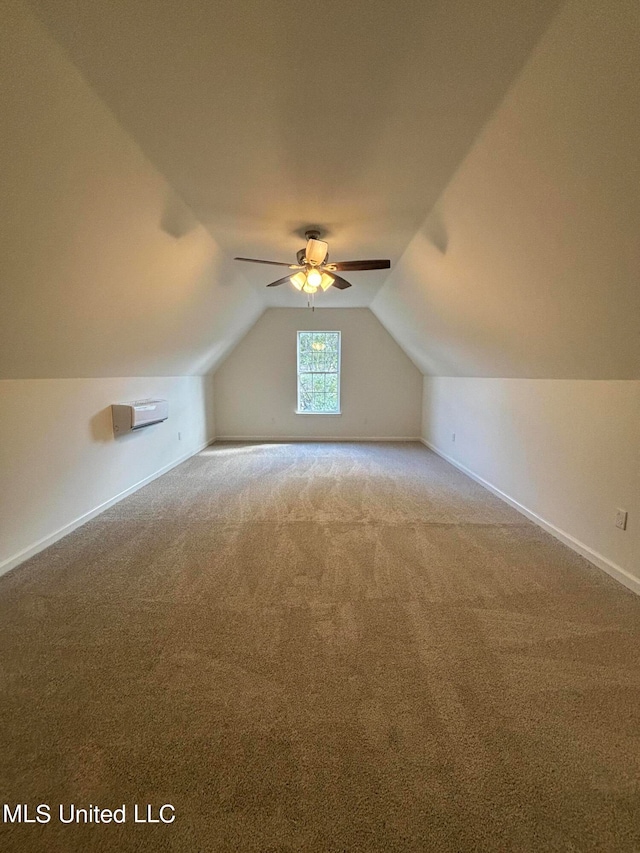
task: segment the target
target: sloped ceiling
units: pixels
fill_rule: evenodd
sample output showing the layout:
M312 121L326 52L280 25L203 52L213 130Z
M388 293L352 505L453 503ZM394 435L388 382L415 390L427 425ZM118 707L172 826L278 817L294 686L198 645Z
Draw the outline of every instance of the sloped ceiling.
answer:
M640 4L635 0L574 0L565 4L420 229L373 302L372 309L424 373L439 375L595 379L640 379Z
M175 374L211 371L268 305L299 306L301 297L286 287L266 291L271 269L232 262L234 254L292 260L306 226L317 225L327 233L332 258L391 257L393 273L353 273L351 291L323 294L323 306L370 306L424 372L467 375L625 377L638 371L638 123L638 73L632 46L638 34L638 7L630 0L619 0L613 12L594 0L569 1L558 12L559 0L472 0L384 3L330 1L308 11L287 0L182 0L31 1L6 0L0 105L9 131L0 149L9 223L2 234L0 357L4 377Z
M230 263L216 242L190 212L36 20L20 4L5 0L0 35L0 111L4 128L0 140L0 168L4 213L0 236L0 375L1 379L112 376L181 375L212 370L261 313L264 306L251 284L227 273Z
M194 212L227 260L238 254L293 261L306 225L319 225L328 236L332 258L400 257L556 10L559 0L455 0L404 0L384 2L329 0L317 8L286 0L137 0L56 0L32 0L33 9L88 82L163 177ZM300 306L301 296L287 287L266 291L263 287L276 277L268 267L225 268L230 280L250 280L264 304ZM368 306L386 277L383 272L353 274L353 289L323 295L324 306Z

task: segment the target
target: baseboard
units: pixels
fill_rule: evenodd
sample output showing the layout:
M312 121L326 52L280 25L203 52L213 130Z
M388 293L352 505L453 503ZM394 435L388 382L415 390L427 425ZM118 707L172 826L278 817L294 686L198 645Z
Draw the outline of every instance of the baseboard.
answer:
M632 575L620 566L607 558L570 534L538 515L468 468L422 437L420 440L424 445L465 474L508 504L530 520L597 567L604 571L627 588L640 595L640 580Z
M211 439L194 450L184 454L175 460L106 501L75 519L53 533L39 540L30 546L0 563L0 576L4 574L64 537L120 501L169 471L214 443L216 439Z
M342 442L420 442L423 440L419 437L395 436L342 436L338 437L318 436L249 436L227 435L220 435L216 437L216 441L222 441L245 442L250 441L268 443L291 442L333 442L337 443Z

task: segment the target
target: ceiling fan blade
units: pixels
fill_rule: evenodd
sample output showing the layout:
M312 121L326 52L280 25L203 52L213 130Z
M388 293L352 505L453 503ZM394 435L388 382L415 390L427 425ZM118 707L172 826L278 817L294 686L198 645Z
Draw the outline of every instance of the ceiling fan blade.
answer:
M273 261L239 257L235 257L234 260L244 261L247 262L264 264L284 266L293 269L299 269L302 267L299 265Z
M375 259L373 260L360 260L337 262L332 262L326 265L328 271L336 270L339 271L359 271L366 270L389 269L391 264L389 259Z
M329 273L334 279L332 287L342 290L352 286L350 283L343 278L337 275L333 272Z
M281 285L285 283L290 282L290 276L286 276L265 286L269 287L273 287Z

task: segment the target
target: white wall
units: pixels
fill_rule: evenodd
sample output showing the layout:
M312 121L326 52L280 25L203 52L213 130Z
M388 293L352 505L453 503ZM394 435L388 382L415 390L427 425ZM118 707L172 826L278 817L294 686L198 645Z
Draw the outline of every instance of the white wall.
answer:
M640 381L538 380L425 377L424 384L423 438L434 448L516 502L567 539L593 561L640 593ZM613 525L617 507L629 512L627 531L621 531Z
M0 572L5 571L65 534L115 498L195 452L213 438L212 383L210 377L190 377L91 379L0 380ZM169 401L169 420L114 440L111 424L110 404L150 396L165 398Z
M306 438L417 438L420 433L422 378L420 373L380 324L368 308L326 309L299 309L273 308L266 311L215 374L216 432L219 438L301 439ZM296 343L298 330L338 330L342 332L341 415L296 415L297 391Z

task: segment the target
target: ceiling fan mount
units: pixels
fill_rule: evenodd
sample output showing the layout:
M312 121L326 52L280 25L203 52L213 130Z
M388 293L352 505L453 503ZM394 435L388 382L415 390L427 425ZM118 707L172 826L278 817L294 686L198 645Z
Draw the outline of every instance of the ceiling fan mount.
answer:
M312 299L319 288L324 292L331 286L344 290L352 285L337 273L343 271L355 271L385 269L390 269L390 261L386 259L329 262L328 243L320 239L322 233L316 229L305 230L306 246L298 251L296 256L297 264L290 264L283 262L238 257L234 260L272 265L284 266L297 271L267 285L267 287L274 287L289 282L298 290L304 292Z

